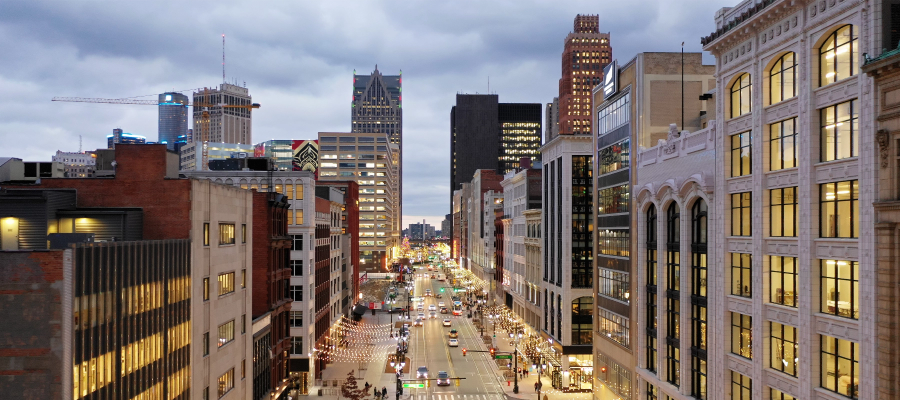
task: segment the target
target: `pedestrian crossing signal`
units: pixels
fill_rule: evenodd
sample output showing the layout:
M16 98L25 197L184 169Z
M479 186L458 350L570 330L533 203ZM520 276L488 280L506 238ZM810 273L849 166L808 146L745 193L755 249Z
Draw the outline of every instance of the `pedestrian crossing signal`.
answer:
M467 352L467 350L468 349L464 348L462 350L462 355L465 356L466 356Z

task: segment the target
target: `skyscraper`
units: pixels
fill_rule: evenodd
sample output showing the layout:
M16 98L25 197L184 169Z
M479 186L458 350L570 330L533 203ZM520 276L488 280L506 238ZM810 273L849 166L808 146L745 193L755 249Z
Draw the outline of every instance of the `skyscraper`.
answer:
M402 200L402 107L402 71L397 75L382 75L376 64L374 72L369 75L357 75L355 69L353 80L353 100L351 108L351 133L384 133L388 135L390 143L398 146L399 171L397 179L398 185L398 198ZM397 215L402 215L402 208L397 209ZM398 204L399 208L403 204Z
M514 170L522 157L540 161L542 105L526 103L498 103L498 95L481 95L457 94L456 104L451 110L451 201L453 191L461 188L461 184L472 180L473 175L477 169L490 169L501 175Z
M194 134L193 141L203 141L252 145L251 114L250 108L228 108L215 105L252 105L252 99L247 88L229 84L223 83L217 88L205 88L198 92L193 92L193 130ZM201 105L210 105L205 107Z
M579 15L574 18L574 31L567 35L562 56L562 74L559 84L558 134L588 134L592 132L593 119L591 118L592 102L591 91L593 87L601 83L603 69L610 62L612 50L609 41L609 33L599 33L599 15Z
M175 144L179 136L185 136L188 131L188 122L187 107L189 100L187 96L181 93L173 92L167 92L159 95L158 99L159 105L158 136L158 143L162 143L166 144L168 149L175 150Z

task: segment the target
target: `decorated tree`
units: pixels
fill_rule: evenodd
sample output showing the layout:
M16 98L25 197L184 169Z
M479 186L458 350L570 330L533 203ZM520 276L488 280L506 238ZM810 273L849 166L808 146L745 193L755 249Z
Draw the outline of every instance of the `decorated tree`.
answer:
M356 381L353 369L348 374L348 376L344 383L342 383L341 388L341 393L344 398L355 400L359 400L365 397L368 394L364 390L359 388Z

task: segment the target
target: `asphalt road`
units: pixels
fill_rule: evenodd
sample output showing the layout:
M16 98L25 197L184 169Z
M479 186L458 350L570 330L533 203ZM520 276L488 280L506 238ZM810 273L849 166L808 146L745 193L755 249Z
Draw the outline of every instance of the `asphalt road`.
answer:
M447 287L441 299L426 296L424 304L425 321L423 327L411 327L409 355L411 364L410 373L403 379L416 379L416 371L421 365L429 369L429 378L436 378L439 371L446 371L451 378L464 378L458 387L452 380L450 386L437 386L435 381L431 381L431 386L422 389L412 388L404 388L404 394L412 394L414 399L422 398L451 400L474 399L503 399L500 377L492 366L489 354L469 351L464 358L461 349L476 350L488 350L479 337L479 333L464 312L462 316L453 316L452 313L442 314L438 311L436 318L429 318L428 306L443 301L452 312L452 293L447 282L440 282L436 279L425 278L419 269L416 274L414 296L423 296L426 288L431 288L433 293L438 294L441 287ZM459 347L448 347L448 334L451 329L456 329L459 333ZM444 327L441 322L446 318L452 321L452 327ZM414 320L418 312L413 310L412 317Z

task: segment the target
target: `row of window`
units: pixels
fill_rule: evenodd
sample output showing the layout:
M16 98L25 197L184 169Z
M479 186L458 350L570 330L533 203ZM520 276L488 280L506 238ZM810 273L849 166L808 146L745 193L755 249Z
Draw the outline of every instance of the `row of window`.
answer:
M819 202L820 214L819 226L820 238L859 238L859 189L857 180L820 184ZM799 212L797 187L789 187L769 190L769 236L774 237L796 237L798 233L797 220ZM752 192L742 192L731 194L731 236L752 236Z
M824 86L852 76L856 75L859 69L858 58L857 33L854 26L846 25L839 28L830 34L819 48L819 87ZM794 97L798 94L797 85L797 57L795 53L790 52L780 56L768 71L769 85L769 95L768 104L775 104ZM734 118L751 112L752 92L751 77L750 73L743 73L736 77L730 88L730 117Z
M235 223L219 223L219 245L231 245L235 244ZM210 223L204 223L203 228L203 246L210 246ZM247 239L247 233L246 224L241 224L241 243L246 243Z
M324 136L319 139L321 143L364 143L386 143L386 137L352 136L343 136L339 137Z

